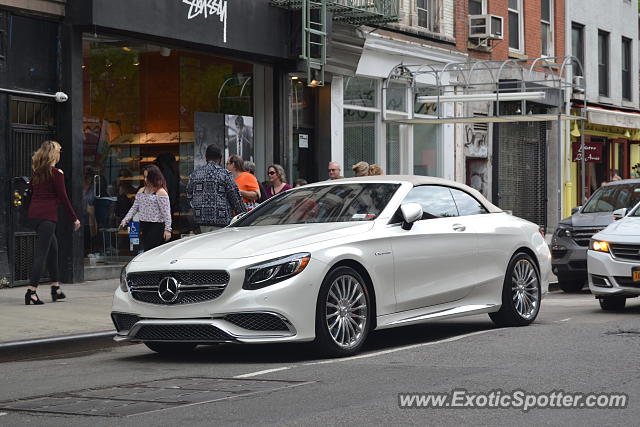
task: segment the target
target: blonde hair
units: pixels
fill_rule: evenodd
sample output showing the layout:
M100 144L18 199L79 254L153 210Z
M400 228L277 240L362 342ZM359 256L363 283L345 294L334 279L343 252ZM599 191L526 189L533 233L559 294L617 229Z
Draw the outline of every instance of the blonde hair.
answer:
M32 182L36 184L41 183L51 178L52 174L52 165L58 162L60 158L61 145L56 141L48 140L43 142L37 151L32 155Z
M369 167L369 176L379 175L383 175L384 174L383 170L379 165L375 164L371 164Z
M368 163L363 161L361 161L352 166L352 170L354 171L356 177L364 176L368 176L369 174L369 169L370 167Z

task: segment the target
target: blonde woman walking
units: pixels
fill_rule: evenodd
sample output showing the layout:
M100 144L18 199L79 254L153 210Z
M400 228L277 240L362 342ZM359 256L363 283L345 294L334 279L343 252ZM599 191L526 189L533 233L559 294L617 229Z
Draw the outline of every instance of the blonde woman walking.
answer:
M65 186L63 170L54 167L60 161L61 145L55 141L44 141L32 157L32 175L30 183L32 194L28 215L37 233L37 241L29 286L25 296L25 304L39 305L44 304L37 295L37 289L46 261L51 281L51 297L54 302L66 298L60 287L58 261L58 246L55 232L57 221L57 210L59 205L63 206L68 216L73 223L74 231L80 229L80 223L68 198Z

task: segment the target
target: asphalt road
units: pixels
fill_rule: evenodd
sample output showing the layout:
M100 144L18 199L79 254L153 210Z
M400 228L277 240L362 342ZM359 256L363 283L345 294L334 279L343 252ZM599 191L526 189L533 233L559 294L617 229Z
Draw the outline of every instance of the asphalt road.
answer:
M364 352L354 358L318 360L307 345L201 347L190 355L170 358L157 355L142 345L127 345L109 349L0 364L0 425L77 426L152 426L271 425L589 425L637 425L640 414L640 300L629 300L624 313L604 313L589 293L569 295L554 291L545 300L538 320L528 328L496 329L486 315L376 332L370 338ZM538 393L562 390L567 393L625 393L629 396L626 409L584 409L535 408L526 412L517 408L399 408L399 392L449 392L463 388L475 394L496 390Z

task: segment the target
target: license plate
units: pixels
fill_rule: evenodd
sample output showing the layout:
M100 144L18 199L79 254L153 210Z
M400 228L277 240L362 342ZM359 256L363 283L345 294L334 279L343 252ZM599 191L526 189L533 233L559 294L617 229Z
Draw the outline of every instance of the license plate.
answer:
M635 282L640 282L640 267L636 267L632 268L632 280Z

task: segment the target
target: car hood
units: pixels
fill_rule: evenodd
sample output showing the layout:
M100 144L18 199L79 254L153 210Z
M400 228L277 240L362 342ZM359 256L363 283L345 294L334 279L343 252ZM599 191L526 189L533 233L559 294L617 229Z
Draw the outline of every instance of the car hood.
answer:
M597 235L601 238L606 238L622 236L622 237L633 236L640 236L640 217L626 217L611 224Z
M329 240L367 232L373 227L373 222L366 222L336 223L281 225L238 227L227 227L217 231L183 239L160 246L135 258L134 262L158 262L177 259L237 259L273 253L291 248L302 247Z
M571 225L574 227L601 227L606 226L613 222L612 212L581 213L579 212L571 216ZM564 219L562 222L565 223Z

